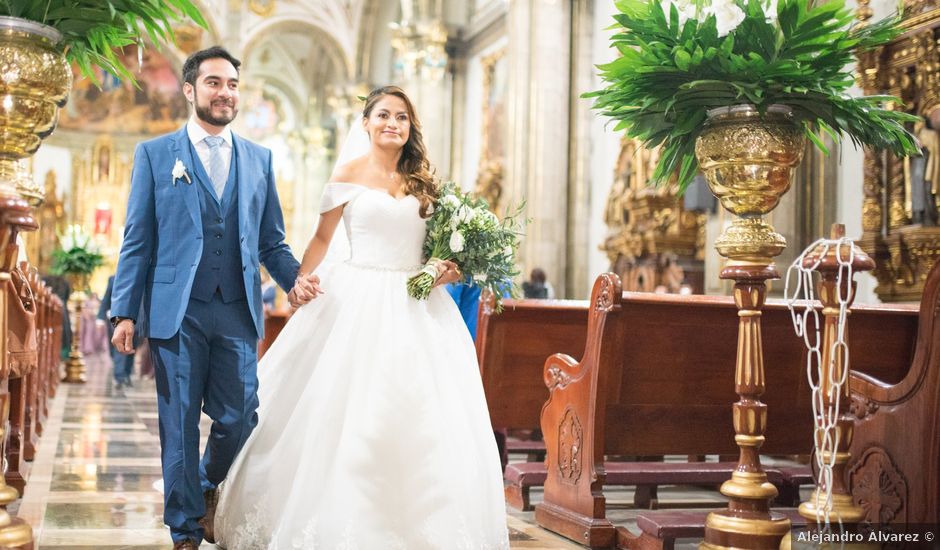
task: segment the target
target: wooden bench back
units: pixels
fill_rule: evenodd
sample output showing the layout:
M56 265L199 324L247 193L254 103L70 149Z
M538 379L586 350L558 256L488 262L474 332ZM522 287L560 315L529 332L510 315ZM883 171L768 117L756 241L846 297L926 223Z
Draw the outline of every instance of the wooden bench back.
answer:
M533 429L539 427L539 413L549 394L542 377L543 366L547 358L556 352L580 356L584 348L587 332L588 302L568 300L510 300L504 300L504 311L498 315L486 304L481 304L477 330L476 347L480 369L492 424L496 428L514 428Z
M734 390L734 372L738 332L737 310L731 297L657 295L627 292L621 296L619 319L622 359L611 364L607 389L606 453L630 455L699 454L736 454L730 404L737 400ZM806 351L803 341L795 335L790 314L783 300L770 300L763 310L761 331L767 392L760 398L768 407L767 441L760 451L766 454L807 454L812 447L811 393L806 375ZM910 306L855 307L849 319L849 340L852 369L895 380L903 378L912 361L917 322L917 308Z

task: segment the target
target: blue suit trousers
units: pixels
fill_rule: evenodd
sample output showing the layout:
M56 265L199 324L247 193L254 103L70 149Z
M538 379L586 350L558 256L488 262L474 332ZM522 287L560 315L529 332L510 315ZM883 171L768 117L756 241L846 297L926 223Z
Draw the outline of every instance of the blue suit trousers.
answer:
M164 521L170 527L173 540L193 539L200 542L203 534L198 522L205 513L203 491L214 488L223 481L236 456L257 423L257 333L246 300L240 300L225 304L217 291L208 303L190 298L179 332L169 339L150 339L158 397L158 409L164 483ZM200 409L213 419L208 442L201 460L199 456L200 432Z

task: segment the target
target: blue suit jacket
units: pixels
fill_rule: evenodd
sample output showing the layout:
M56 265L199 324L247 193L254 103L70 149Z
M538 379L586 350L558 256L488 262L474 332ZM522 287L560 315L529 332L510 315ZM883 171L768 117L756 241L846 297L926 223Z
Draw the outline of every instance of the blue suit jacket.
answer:
M172 337L180 328L204 245L202 223L194 163L201 162L193 153L185 126L178 131L140 144L136 148L124 236L112 293L111 315L136 319L138 335L162 339ZM241 276L246 291L247 301L259 338L263 337L263 309L261 299L259 263L263 263L276 282L287 291L291 288L300 266L286 243L283 218L275 186L271 151L233 135L233 161L237 161L237 200L242 273L231 273L232 277ZM177 160L182 161L191 183L182 178L174 179L172 173Z

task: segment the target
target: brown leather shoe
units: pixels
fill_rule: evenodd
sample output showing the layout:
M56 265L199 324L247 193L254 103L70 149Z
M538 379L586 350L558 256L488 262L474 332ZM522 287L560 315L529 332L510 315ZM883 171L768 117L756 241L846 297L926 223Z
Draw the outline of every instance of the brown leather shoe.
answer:
M214 518L218 501L218 489L204 491L204 497L206 513L204 517L198 521L203 528L204 532L202 537L209 543L215 543L214 530Z
M173 550L198 550L198 545L194 540L187 539L182 541L174 543Z

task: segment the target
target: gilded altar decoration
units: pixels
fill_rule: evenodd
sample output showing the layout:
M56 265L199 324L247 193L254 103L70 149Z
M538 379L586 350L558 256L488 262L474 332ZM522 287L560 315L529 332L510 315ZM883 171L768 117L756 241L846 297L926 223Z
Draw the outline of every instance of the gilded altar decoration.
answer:
M503 192L503 179L505 160L505 136L507 135L506 114L508 95L507 61L505 55L505 49L501 49L483 58L480 63L483 76L483 99L481 141L481 152L477 179L474 192L487 201L491 211L498 212Z
M612 185L606 201L605 218L608 234L600 248L607 254L611 265L610 270L620 275L625 290L676 293L690 291L701 294L704 289L704 232L707 212L686 210L674 184L653 188L649 182L658 159L659 149L648 150L635 140L623 138Z
M910 126L917 139L922 156L903 159L890 152L884 155L877 151L865 149L862 215L863 233L860 244L876 261L875 274L878 284L875 290L881 300L886 302L917 301L921 297L927 275L940 256L940 46L940 9L933 1L905 0L904 23L909 32L886 45L859 56L860 83L866 94L890 93L903 98L905 111L924 118Z

